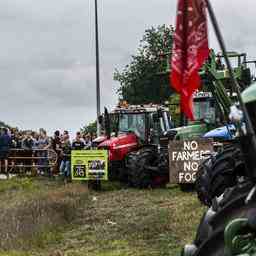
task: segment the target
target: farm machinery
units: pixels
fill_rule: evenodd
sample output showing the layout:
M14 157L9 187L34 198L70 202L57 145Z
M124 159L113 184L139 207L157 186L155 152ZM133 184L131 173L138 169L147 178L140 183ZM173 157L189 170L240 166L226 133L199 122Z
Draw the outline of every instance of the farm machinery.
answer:
M242 129L246 125L243 123L239 126L232 124L227 124L226 126L220 127L210 131L203 135L203 138L213 138L216 140L224 142L223 146L220 152L214 153L200 165L198 170L197 177L195 184L198 195L199 200L204 204L210 207L214 198L220 196L224 192L227 187L231 187L237 184L238 180L243 179L246 174L245 170L246 168L240 141L237 137L238 131ZM255 78L251 76L248 68L246 68L245 74L240 76L245 78L246 84L237 77L240 85L240 89L243 90L248 87L249 83L255 81ZM255 64L255 61L247 61L246 58L243 58L243 66L251 63Z
M130 171L131 169L136 172L136 168L130 167L131 160L130 160L134 153L143 150L144 158L147 159L146 154L154 151L158 159L156 160L158 165L165 159L162 154L167 154L168 148L168 142L176 134L171 130L173 128L168 108L161 106L152 104L137 106L125 103L120 105L110 113L105 109L104 119L105 135L93 141L95 148L108 150L109 154L109 178L124 181L136 186L138 185L135 180L136 174ZM168 169L164 170L162 173L158 173L157 177L167 177ZM159 167L157 166L156 172L158 172ZM146 181L143 177L143 181L146 182ZM150 182L154 182L152 179Z
M255 255L256 251L256 226L255 222L256 198L256 191L255 178L256 174L255 155L252 135L246 131L241 130L237 143L240 151L240 167L239 169L243 176L236 180L235 184L226 184L222 192L219 196L210 197L208 203L209 208L203 216L197 230L195 239L192 245L187 245L183 250L182 255L194 256L195 255L220 256L225 255L229 256ZM254 83L242 93L242 97L245 104L255 132L256 132L256 83ZM237 158L233 157L238 153L229 151L229 165L222 164L219 168L219 176L223 179L231 174L235 180L236 166ZM214 165L210 165L210 172L215 172ZM215 158L222 158L227 156L221 154ZM217 184L219 179L216 175L215 181Z
M228 125L228 119L229 111L233 101L236 101L236 96L230 85L230 77L224 66L221 65L221 55L216 56L212 50L210 56L200 72L203 83L203 90L195 93L193 98L195 119L192 123L181 116L179 127L171 129L170 133L172 134L167 143L168 145L170 141L179 141L190 140L202 137L214 128L226 125L229 134L229 138L219 136L220 133L208 134L208 138L210 137L216 141L221 142L221 149L224 144L228 144L232 149L237 150L237 146L233 141L235 130L233 126ZM169 154L162 154L159 160L157 152L154 148L148 149L144 149L142 148L127 155L128 163L128 172L135 186L140 187L147 187L150 183L152 173L157 174L167 174L169 169ZM246 88L251 82L251 78L250 69L247 68L246 61L246 54L241 54L233 52L229 52L229 58L236 64L234 70L236 76L242 89ZM185 184L181 187L183 188L191 187ZM166 177L165 181L169 181L169 177ZM170 116L174 116L172 112ZM168 152L172 149L168 148ZM160 165L156 164L160 162Z
M143 106L130 106L126 103L122 104L110 113L105 109L104 119L105 134L93 141L94 147L100 149L107 149L109 153L110 179L116 179L127 182L132 186L142 188L168 183L169 179L169 166L168 145L171 140L181 140L198 138L214 128L225 125L228 119L229 108L236 97L230 85L230 80L229 75L224 66L221 65L221 55L216 56L212 50L208 60L203 67L200 73L203 83L203 90L194 94L194 99L195 121L191 122L181 116L179 126L180 127L174 128L170 116L168 108L151 104ZM228 57L237 62L234 71L242 89L248 86L251 82L250 70L246 67L246 54L242 54L231 52Z

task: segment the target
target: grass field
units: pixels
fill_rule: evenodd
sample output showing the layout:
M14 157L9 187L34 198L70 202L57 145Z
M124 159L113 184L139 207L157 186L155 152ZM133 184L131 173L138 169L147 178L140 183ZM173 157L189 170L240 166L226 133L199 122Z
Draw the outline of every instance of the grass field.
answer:
M82 256L146 256L179 255L180 250L185 243L192 241L198 223L204 209L198 201L195 194L181 192L178 187L163 189L147 190L121 189L120 184L105 184L102 192L88 191L86 184L75 183L65 186L59 181L51 181L44 179L17 179L0 182L0 197L1 207L0 220L2 224L0 228L0 244L1 250L0 255L54 255L59 256L63 255Z

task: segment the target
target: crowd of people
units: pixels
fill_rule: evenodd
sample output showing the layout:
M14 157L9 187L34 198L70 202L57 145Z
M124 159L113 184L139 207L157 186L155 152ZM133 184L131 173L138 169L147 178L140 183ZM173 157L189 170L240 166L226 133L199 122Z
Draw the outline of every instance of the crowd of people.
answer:
M17 165L27 166L27 169L31 168L33 156L36 161L37 170L38 174L43 174L51 176L54 174L60 174L66 177L70 177L71 161L71 150L81 150L90 148L93 140L96 136L95 134L83 133L78 131L73 141L72 142L69 133L66 129L62 133L58 130L54 132L53 136L48 136L47 132L43 129L39 129L39 132L27 131L20 131L16 129L0 128L0 172L8 173L8 169L10 166L10 155L12 151L17 152L16 155L19 155L19 160L13 160L11 161L14 166ZM55 151L57 158L56 164L53 166L49 166L49 157L48 155L49 149Z

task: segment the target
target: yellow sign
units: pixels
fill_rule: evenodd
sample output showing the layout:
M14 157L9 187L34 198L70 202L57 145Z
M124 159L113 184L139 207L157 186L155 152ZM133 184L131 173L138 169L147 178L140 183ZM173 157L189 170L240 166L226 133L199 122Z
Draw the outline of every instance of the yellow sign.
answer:
M71 155L71 166L72 180L108 180L108 151L106 150L72 150Z

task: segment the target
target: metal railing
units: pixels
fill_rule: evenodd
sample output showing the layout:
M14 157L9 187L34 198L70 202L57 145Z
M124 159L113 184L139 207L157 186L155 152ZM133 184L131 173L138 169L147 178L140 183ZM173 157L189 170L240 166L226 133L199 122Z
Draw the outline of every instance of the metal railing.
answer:
M10 175L10 173L16 174L21 173L31 172L31 170L36 171L40 169L49 169L54 167L57 165L58 157L57 153L54 150L50 149L33 149L29 150L21 149L12 149L8 151L8 162L7 171ZM6 173L6 167L3 162L2 162L0 170L0 173Z

